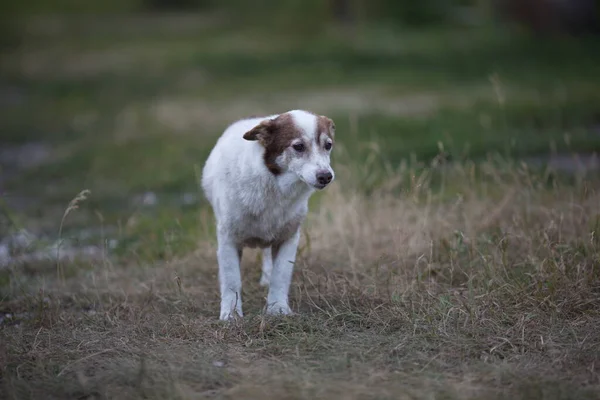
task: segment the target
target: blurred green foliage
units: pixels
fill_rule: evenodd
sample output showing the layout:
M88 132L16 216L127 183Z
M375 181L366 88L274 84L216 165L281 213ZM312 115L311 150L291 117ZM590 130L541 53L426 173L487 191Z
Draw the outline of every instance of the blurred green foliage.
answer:
M244 1L240 0L127 0L120 1L112 0L99 1L93 0L84 2L76 0L29 0L24 2L7 2L0 7L0 11L27 14L87 12L91 13L112 12L177 11L193 11L206 10L223 11L234 17L243 17L249 22L253 20L256 24L296 24L309 27L318 24L326 24L337 18L342 18L347 14L355 20L374 20L415 24L439 22L445 18L451 7L468 5L473 6L487 3L491 0L423 0L419 1L403 0L290 0L283 1L269 0Z
M600 31L600 9L598 0L574 0L567 2L559 2L551 0L335 0L258 0L251 1L237 0L108 0L104 1L92 0L83 2L75 0L30 0L23 2L4 2L0 7L0 15L24 14L29 15L45 13L55 14L74 13L130 13L183 12L208 12L224 15L232 23L305 34L316 33L334 24L350 25L355 28L362 25L426 26L453 23L481 24L490 22L492 18L501 17L540 32L567 31L571 32L586 31ZM3 24L0 35L4 36L11 29Z
M405 0L289 0L284 1L268 0L247 1L243 0L124 0L87 1L69 0L29 0L22 2L3 2L0 6L0 23L0 48L14 47L21 41L22 27L11 17L16 16L87 14L116 14L190 12L207 12L222 15L232 24L262 29L272 32L284 32L315 36L333 24L350 25L354 27L364 24L421 25L446 22L453 17L452 6L464 5L465 0L423 0L419 1ZM468 3L479 4L483 1L467 0Z

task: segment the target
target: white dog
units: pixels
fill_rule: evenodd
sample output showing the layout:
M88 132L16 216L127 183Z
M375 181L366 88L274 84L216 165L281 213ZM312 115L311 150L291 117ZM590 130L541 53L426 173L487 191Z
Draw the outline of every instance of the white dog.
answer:
M206 197L210 203L216 218L218 247L217 254L221 300L220 320L228 320L236 314L243 316L242 309L240 261L244 247L259 247L263 249L263 263L260 284L269 287L267 299L267 314L292 314L287 300L300 234L300 227L308 212L308 199L315 190L325 188L334 178L334 172L330 165L330 154L334 140L335 126L331 119L300 110L294 110L278 115L241 120L230 125L218 140L204 166L201 183Z

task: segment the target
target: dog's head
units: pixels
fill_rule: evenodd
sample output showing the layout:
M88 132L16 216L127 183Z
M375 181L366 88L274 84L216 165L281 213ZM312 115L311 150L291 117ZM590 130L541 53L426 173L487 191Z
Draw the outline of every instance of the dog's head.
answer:
M273 174L277 175L287 172L295 173L298 178L310 186L319 189L325 188L334 178L334 172L330 165L330 154L334 145L335 125L330 118L323 116L318 116L302 110L294 110L280 115L272 119L265 120L244 135L244 139L251 141L259 141L265 149L264 156L265 165Z

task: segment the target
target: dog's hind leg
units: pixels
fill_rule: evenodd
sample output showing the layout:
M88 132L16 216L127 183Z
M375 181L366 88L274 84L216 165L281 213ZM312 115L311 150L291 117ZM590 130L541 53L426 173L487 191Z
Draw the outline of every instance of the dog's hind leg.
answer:
M262 272L260 280L260 286L269 286L273 265L272 252L271 247L268 247L262 250Z

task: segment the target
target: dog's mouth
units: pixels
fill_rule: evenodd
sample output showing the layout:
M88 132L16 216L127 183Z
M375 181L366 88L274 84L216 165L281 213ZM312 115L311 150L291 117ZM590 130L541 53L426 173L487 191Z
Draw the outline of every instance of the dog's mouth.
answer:
M311 188L318 190L322 190L324 189L332 183L332 181L331 181L327 183L319 183L318 181L312 182L309 180L305 179L302 177L300 177L300 180L305 183L305 184Z
M328 186L330 184L322 184L316 183L312 185L315 189L320 190L321 190Z

